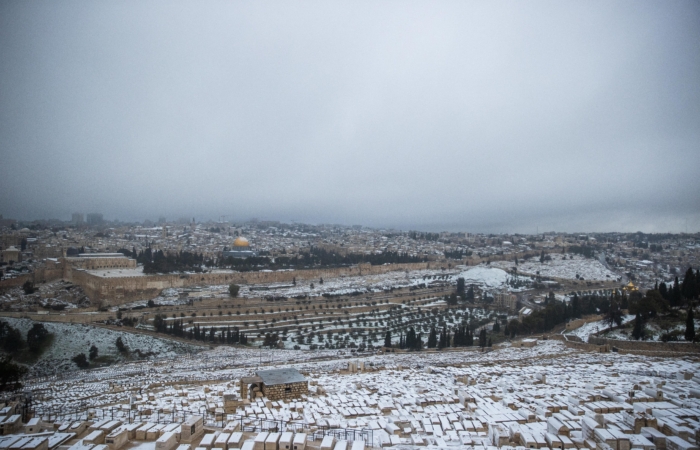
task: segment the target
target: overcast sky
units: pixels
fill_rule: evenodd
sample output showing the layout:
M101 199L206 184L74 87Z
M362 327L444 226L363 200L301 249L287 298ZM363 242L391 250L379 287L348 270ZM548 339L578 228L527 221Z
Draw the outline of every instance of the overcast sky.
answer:
M6 219L69 218L72 212L102 212L107 219L138 220L190 216L202 220L226 214L229 220L259 219L386 226L408 229L514 232L563 231L700 231L700 1L595 1L445 2L426 1L186 2L132 1L0 1L0 212Z

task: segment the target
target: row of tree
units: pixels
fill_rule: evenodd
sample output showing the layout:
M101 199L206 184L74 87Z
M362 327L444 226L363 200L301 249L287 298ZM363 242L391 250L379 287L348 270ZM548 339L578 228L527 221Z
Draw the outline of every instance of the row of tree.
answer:
M453 331L444 326L439 334L435 327L431 328L426 345L427 348L436 348L441 349L449 347L466 347L475 345L474 336L467 325L462 325L457 327ZM399 336L399 341L398 348L419 351L424 347L421 333L416 334L414 328L410 327L406 333ZM479 335L477 345L483 348L491 345L491 339L487 337L486 329L482 328ZM392 340L392 334L390 330L385 333L384 347L389 348L394 347Z
M33 353L37 354L41 352L50 342L51 335L42 323L37 323L33 324L32 328L27 332L25 340L20 331L4 321L0 321L0 348L6 352L15 355L27 348Z
M301 253L297 260L297 264L304 266L334 267L355 265L361 263L369 263L373 265L394 264L423 262L427 261L427 257L413 256L407 253L388 251L378 254L372 254L354 253L342 254L330 251L323 248L311 247L308 252Z
M156 331L162 333L184 338L215 343L230 344L247 344L248 340L245 334L241 332L237 327L233 328L229 327L217 329L216 327L203 328L198 325L189 328L185 327L182 319L169 321L166 320L166 316L160 314L156 314L153 321L153 325Z
M444 254L445 258L449 259L460 260L472 255L474 253L473 252L469 250L465 250L459 249L458 250L448 251L449 250L444 251Z
M152 251L149 246L137 256L137 262L143 263L143 273L169 273L187 271L202 272L201 266L204 262L203 254L199 254L185 251L173 252L164 253L162 250Z

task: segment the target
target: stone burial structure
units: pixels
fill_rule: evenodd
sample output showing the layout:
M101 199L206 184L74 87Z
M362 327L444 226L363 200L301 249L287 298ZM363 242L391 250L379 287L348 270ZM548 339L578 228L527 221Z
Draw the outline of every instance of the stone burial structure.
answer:
M264 397L271 401L295 399L301 398L304 395L308 395L308 381L297 369L289 368L257 371L255 377L245 377L240 380L241 392L241 398Z

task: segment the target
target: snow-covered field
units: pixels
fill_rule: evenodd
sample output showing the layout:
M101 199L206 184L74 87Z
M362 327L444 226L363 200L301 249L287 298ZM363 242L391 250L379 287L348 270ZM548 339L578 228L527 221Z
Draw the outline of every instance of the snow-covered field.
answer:
M601 281L613 281L618 280L620 276L609 270L599 261L595 259L591 259L578 255L572 255L550 254L551 260L540 263L539 259L532 259L525 261L520 261L517 266L513 261L496 261L491 263L491 266L498 267L506 269L517 268L518 272L534 275L567 279L579 279Z
M80 352L88 355L90 347L94 344L98 349L100 356L109 356L115 359L122 358L116 347L116 341L119 336L132 353L138 350L143 354L152 353L151 358L173 358L179 355L199 351L201 347L185 344L171 340L155 338L150 336L125 332L120 332L88 325L45 322L44 326L54 337L52 344L31 368L31 372L37 374L49 374L74 370L78 367L70 360ZM24 336L35 322L28 319L1 318L12 326L21 331Z

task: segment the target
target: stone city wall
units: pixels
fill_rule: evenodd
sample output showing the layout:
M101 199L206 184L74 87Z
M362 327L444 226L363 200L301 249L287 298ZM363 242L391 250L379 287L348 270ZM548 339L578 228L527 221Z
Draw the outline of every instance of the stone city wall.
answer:
M66 263L64 277L81 286L90 299L94 301L103 301L110 305L117 305L137 300L142 300L155 297L165 288L181 288L199 285L253 284L290 283L295 279L299 282L317 282L321 278L332 278L367 275L382 274L394 271L431 269L440 267L434 263L425 262L421 263L395 264L374 266L368 264L360 264L356 266L339 268L286 271L232 272L225 271L196 274L176 274L123 277L101 277L83 270L73 268Z
M63 258L64 264L69 265L76 269L93 270L119 268L136 268L137 264L136 260L131 258L121 257L68 257L70 258Z
M32 281L32 274L24 274L18 276L14 278L11 278L0 280L0 293L4 290L13 288L18 286L22 286L27 280Z

